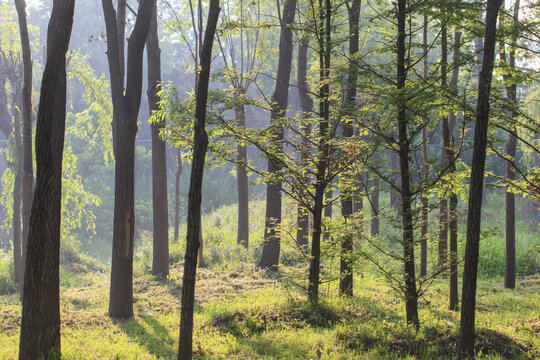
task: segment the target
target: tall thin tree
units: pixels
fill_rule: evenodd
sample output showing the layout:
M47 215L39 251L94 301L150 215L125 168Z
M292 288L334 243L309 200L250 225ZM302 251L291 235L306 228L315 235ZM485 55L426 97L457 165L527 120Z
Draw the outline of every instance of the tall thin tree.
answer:
M462 301L460 331L458 347L458 357L463 358L469 356L474 356L475 324L476 290L480 233L481 224L482 194L484 175L490 105L490 91L494 61L496 38L497 18L503 0L488 0L485 21L485 27L482 68L479 75L476 114L476 119L473 149L467 219L467 233L462 291Z
M115 190L113 230L113 242L109 307L109 315L115 318L127 318L133 316L133 279L134 213L134 167L135 141L137 130L137 118L141 101L143 53L150 26L152 13L155 0L140 0L138 9L136 22L128 42L128 50L126 74L126 84L124 92L124 78L122 74L122 63L120 59L118 24L112 0L102 0L107 36L107 53L110 73L113 108L113 146L115 158Z
M187 241L184 264L184 272L182 284L181 313L178 359L187 360L192 359L192 345L194 298L197 263L197 257L200 244L199 240L201 225L201 205L203 174L208 141L208 137L205 129L206 111L212 54L212 50L220 9L219 0L210 0L210 4L205 34L200 53L200 70L198 78L196 93L196 104L194 130L194 142L193 157L188 198Z
M169 261L168 213L166 150L165 141L161 139L160 132L164 127L164 121L162 119L160 122L151 124L152 157L152 184L153 214L153 253L152 274L166 277L169 273ZM150 28L146 42L147 48L148 102L150 115L159 108L159 98L158 93L161 80L161 52L159 45L157 15L157 6L154 4Z
M275 89L271 98L272 106L270 125L274 127L274 131L273 135L277 146L282 147L282 143L284 135L284 131L280 123L279 119L284 116L288 106L288 98L290 78L292 62L293 46L291 25L293 24L296 10L296 0L285 0L283 6L282 17L280 21L281 30L280 34L279 55ZM258 266L267 269L276 269L279 263L280 243L280 236L279 227L281 223L281 182L275 179L276 183L268 184L266 194L265 227L265 234L261 257ZM279 164L276 159L268 158L268 173L273 174L279 171Z
M74 0L54 0L47 35L47 58L42 80L36 132L36 147L37 179L32 208L27 249L27 257L23 295L19 359L59 358L60 348L60 310L59 267L61 208L62 162L64 140L66 95L66 76L65 61L72 30L74 6Z

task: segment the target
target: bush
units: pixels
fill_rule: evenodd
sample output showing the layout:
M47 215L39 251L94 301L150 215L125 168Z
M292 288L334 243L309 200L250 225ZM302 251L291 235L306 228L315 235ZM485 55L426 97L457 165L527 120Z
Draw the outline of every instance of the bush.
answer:
M10 253L0 250L0 295L10 295L15 293L19 290L14 277L14 268L13 259Z

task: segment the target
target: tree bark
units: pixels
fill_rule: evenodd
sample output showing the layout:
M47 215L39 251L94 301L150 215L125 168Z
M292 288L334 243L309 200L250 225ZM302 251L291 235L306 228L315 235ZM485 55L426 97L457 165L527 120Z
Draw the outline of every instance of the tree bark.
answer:
M358 73L357 74L359 42L359 21L361 5L361 0L352 0L351 6L348 6L349 28L349 63L347 85L344 108L346 114L349 118L343 123L343 139L346 140L353 136L353 129L352 122L354 118L356 101L356 93ZM341 295L353 296L353 278L352 259L353 243L352 234L347 234L342 242L340 265L340 276L339 289ZM353 198L351 190L342 189L341 213L346 223L353 214Z
M399 158L401 183L402 239L404 251L404 283L406 307L406 318L408 324L413 324L417 327L419 326L418 309L417 303L418 297L416 286L416 281L414 259L414 241L412 207L412 199L410 187L409 155L410 151L407 129L408 122L406 101L402 96L397 103ZM405 31L407 11L407 0L398 0L397 21L398 28L397 45L397 88L400 93L405 86L406 79L405 62L406 51L405 44Z
M451 192L449 202L449 265L450 275L449 302L449 309L453 311L457 311L459 306L458 291L458 218L457 210L458 204L458 197L456 193ZM453 65L452 76L450 86L452 93L457 92L457 87L459 72L461 37L462 33L456 30L454 34ZM449 161L449 170L450 174L455 174L456 170L455 142L453 135L456 123L456 113L451 109L449 116L449 131L450 143L447 149L447 157Z
M446 193L448 190L444 180L441 182L444 189L442 198L440 198L439 211L439 230L438 253L438 267L441 269L445 268L447 263L448 241L448 201ZM442 129L441 160L441 173L447 173L449 164L448 151L450 144L450 135L447 115L443 115L441 118ZM447 67L448 63L447 56L448 52L447 43L447 27L445 23L441 30L441 87L445 92L447 89Z
M128 59L126 71L127 76L126 89L124 93L124 80L122 76L122 68L119 56L119 39L118 26L114 8L111 0L102 0L107 36L107 52L111 82L111 88L113 107L113 147L115 158L115 197L113 231L113 242L109 307L109 315L114 318L130 318L133 314L133 279L134 213L134 171L135 139L137 131L137 118L141 101L143 53L150 26L152 12L155 0L141 0L137 12L137 18L131 35L128 41Z
M178 148L176 158L177 156L177 170L175 174L175 196L174 200L175 202L174 225L174 240L176 244L179 240L179 232L180 212L179 214L180 208L180 181L183 168L182 160L182 156L180 148Z
M309 121L313 114L313 101L309 93L309 88L307 82L307 56L309 48L309 44L310 40L308 35L302 35L299 39L297 79L299 96L302 110L301 116L304 121L302 124L302 131L303 137L302 142L301 161L301 166L305 167L309 166L308 156L310 149L308 138L311 128ZM299 247L307 247L309 234L309 212L307 208L299 202L297 210L297 229L296 242ZM303 179L307 181L309 179Z
M21 231L22 227L21 210L21 203L23 170L23 152L22 127L21 114L18 108L13 111L14 119L14 133L17 157L17 168L14 182L13 199L13 248L14 264L15 278L18 284L22 285L23 281L22 249L22 235Z
M33 172L32 128L32 61L30 44L25 7L26 8L25 0L15 0L15 4L18 16L19 28L21 43L23 63L23 79L22 102L23 151L23 163L24 175L23 179L22 214L22 226L23 230L22 241L22 268L25 269L26 259L27 258L26 251L28 239L29 227L32 206L34 181Z
M513 125L506 144L506 151L508 159L506 162L506 179L507 181L505 222L506 228L505 274L504 284L505 288L514 289L516 280L516 261L515 210L515 194L508 190L515 179L515 171L514 164L516 161L517 137L513 134L517 133L517 127ZM517 106L517 85L512 82L512 73L515 69L515 51L514 49L517 44L517 34L514 32L517 31L520 1L516 0L514 6L513 20L515 28L513 29L514 33L512 36L512 48L509 55L509 65L511 72L507 75L503 76L505 84L507 99L515 106ZM502 50L500 58L504 62L506 62L505 45L501 44ZM515 122L515 112L511 111L511 123Z
M60 358L60 312L59 289L59 261L61 209L62 162L65 122L66 90L66 81L65 58L69 43L73 21L74 0L55 0L47 33L47 59L42 80L36 133L37 179L31 214L23 296L23 305L21 325L19 359Z
M496 37L497 17L503 0L488 0L486 14L482 69L479 75L477 104L470 185L467 222L467 234L462 291L462 302L460 331L458 347L458 357L463 358L469 356L474 356L476 291L478 260L482 202L482 191L484 176L485 161L487 142L487 135L490 105L489 101L494 59Z
M326 189L329 184L326 177L330 152L330 148L328 142L328 138L330 119L330 89L329 85L331 48L331 13L332 9L330 0L319 0L319 26L318 30L319 50L319 76L321 85L319 92L320 105L319 130L319 137L318 150L321 154L316 166L316 178L314 202L313 219L312 247L309 271L308 298L310 302L317 302L319 296L320 274L320 258L321 254L320 247L322 228L322 214Z
M377 175L373 180L372 187L372 194L370 199L371 209L371 227L370 229L372 237L378 236L380 229L380 222L379 213L380 209L379 198L380 191L379 189L380 183L380 179Z
M279 51L279 55L275 90L272 96L272 106L270 126L275 126L274 135L274 142L279 147L279 151L282 151L282 143L284 135L283 127L280 124L280 118L284 117L288 104L288 97L293 48L291 24L293 24L296 10L296 0L285 0L282 13ZM279 227L281 224L281 182L277 180L267 186L264 242L261 257L258 266L264 269L277 269L279 263L280 243ZM268 158L268 174L274 174L279 171L280 166L276 159Z
M427 241L429 213L429 202L427 194L429 183L429 172L430 170L428 154L428 143L426 126L422 127L422 148L423 170L423 183L421 203L421 215L420 256L420 276L423 277L427 276ZM423 35L423 46L425 52L428 48L428 43L427 39L428 35L428 16L424 14ZM424 82L427 82L428 72L428 54L426 53L423 60L423 78ZM422 119L427 125L428 121L426 116Z
M246 166L247 162L247 148L245 144L238 143L237 148L237 179L238 201L238 222L237 243L247 248L249 245L249 194L247 170ZM244 127L246 126L245 113L245 108L243 104L235 105L235 110L236 120L239 126ZM240 88L235 89L239 98L245 95L246 91L245 89L240 87Z
M206 29L200 55L200 70L196 93L196 105L194 131L194 142L193 157L189 193L188 207L187 242L184 265L184 272L182 284L181 315L178 359L187 360L192 359L192 342L194 298L197 263L197 253L200 245L199 240L201 229L201 204L203 175L205 159L208 142L208 137L205 129L206 111L213 43L220 9L218 0L211 0Z
M167 277L169 273L169 256L167 186L166 149L165 141L160 138L160 131L165 127L164 120L158 124L151 123L152 157L152 188L153 210L153 253L152 274L160 276ZM157 95L161 81L161 62L158 33L156 4L154 6L149 33L146 41L147 47L148 83L148 96L149 110L150 116L155 111L159 109L159 96Z

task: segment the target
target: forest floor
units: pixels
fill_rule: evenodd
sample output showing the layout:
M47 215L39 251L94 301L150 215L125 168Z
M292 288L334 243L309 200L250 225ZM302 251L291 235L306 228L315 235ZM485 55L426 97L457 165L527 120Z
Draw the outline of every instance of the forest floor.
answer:
M459 312L447 311L447 280L438 280L429 287L420 301L420 328L418 332L405 324L403 300L379 278L356 277L354 298L339 298L331 285L322 285L323 298L317 306L308 304L302 287L279 274L268 274L249 268L241 269L222 266L199 269L196 292L194 343L195 358L228 359L453 359L459 327ZM166 280L140 273L134 278L134 318L122 321L111 320L107 315L109 281L107 272L95 273L92 281L63 288L61 294L62 334L62 355L66 359L176 359L179 325L179 300L181 292L182 263L172 265L170 277ZM516 291L502 288L500 279L480 282L477 300L477 347L479 358L494 359L540 359L540 275L535 275L519 280ZM21 306L17 295L0 296L0 359L15 359L18 351L19 329Z

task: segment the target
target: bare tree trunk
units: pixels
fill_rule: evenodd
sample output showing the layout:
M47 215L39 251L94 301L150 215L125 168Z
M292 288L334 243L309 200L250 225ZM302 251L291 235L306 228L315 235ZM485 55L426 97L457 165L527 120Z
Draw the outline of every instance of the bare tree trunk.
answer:
M372 187L372 194L370 199L371 209L371 236L375 237L379 235L380 227L380 220L379 215L380 207L379 200L380 192L379 188L380 184L380 179L377 175L373 180Z
M169 273L168 203L167 186L166 149L165 141L160 138L160 132L165 126L164 122L157 124L151 123L152 155L152 188L153 210L153 253L152 274L167 277ZM148 94L149 112L151 116L154 111L159 110L159 96L157 95L161 81L161 62L158 33L157 18L157 10L155 4L150 27L146 42L147 46L148 86Z
M32 207L33 193L33 162L32 139L32 61L30 43L25 9L26 5L24 0L15 0L15 5L17 10L22 51L23 63L23 80L22 103L23 149L23 165L24 173L23 182L22 213L23 211L22 224L23 231L22 240L22 268L25 269L26 259L26 252L28 237L30 216Z
M404 283L406 307L406 318L408 324L413 324L417 327L419 326L418 309L417 303L418 299L418 295L416 287L416 281L414 259L414 241L412 207L412 199L410 185L409 154L410 152L407 130L408 121L406 104L404 99L398 99L397 107L399 156L401 183L401 193L402 239L404 251L403 257L404 261ZM406 50L405 45L405 33L407 6L407 0L398 0L397 17L398 32L397 41L397 87L398 91L405 87L406 78L405 63Z
M16 107L13 113L14 113L14 133L17 155L17 165L16 174L14 182L13 199L13 250L14 262L15 278L19 285L23 283L22 249L21 248L22 243L21 224L21 204L23 168L23 153L21 113Z
M423 277L427 276L427 239L428 229L429 207L429 202L427 194L429 181L429 172L430 170L428 154L428 144L426 127L422 127L422 148L423 170L423 183L421 203L421 235L420 246L421 250L420 257L420 276ZM427 39L428 33L428 16L424 14L423 35L423 43L424 51L427 51L428 47L428 43ZM428 54L426 53L423 60L423 79L426 83L428 75ZM426 116L422 120L427 124L428 120Z
M359 21L361 6L361 0L352 0L351 6L348 6L349 28L349 57L350 59L348 73L347 86L344 105L346 114L351 118L343 123L343 140L353 137L353 132L352 119L354 118L356 98L356 92L358 75L357 71L358 61L357 59L359 46ZM348 234L343 240L342 244L340 264L340 278L339 287L341 295L353 296L353 278L352 259L353 243L352 234ZM346 223L353 214L353 197L351 191L346 190L342 190L341 213Z
M489 102L495 50L497 19L502 0L488 0L486 15L482 69L479 76L477 105L470 185L467 222L467 234L462 292L462 302L460 331L458 347L458 357L463 358L469 356L474 356L476 291L479 245L481 220L482 198L481 200L483 186L489 115L490 106Z
M293 48L291 24L293 24L296 10L296 0L288 0L284 2L281 23L281 27L278 64L275 90L272 96L271 126L275 126L274 138L281 151L284 134L283 127L279 124L280 118L284 116L288 105L288 97ZM276 269L279 263L280 243L279 227L281 224L281 181L267 185L265 225L265 234L261 257L258 266L264 269ZM277 159L268 158L268 173L274 174L279 170L280 166Z
M446 195L447 189L445 189L444 193L439 205L439 231L438 254L438 267L441 269L445 267L447 262L448 242L448 200ZM448 171L449 160L447 152L450 145L450 135L448 121L448 115L443 115L441 118L442 130L441 172L447 173ZM441 87L445 92L447 89L447 66L448 62L447 57L448 52L447 45L447 27L445 23L441 30ZM448 187L443 180L441 185L445 188Z
M310 119L313 115L313 101L308 91L307 76L307 56L309 48L309 44L310 40L308 35L304 35L299 38L297 81L298 83L298 90L301 103L302 113L302 119ZM308 243L309 227L309 212L307 208L299 202L297 212L297 232L296 241L298 246L307 247ZM302 131L303 135L301 157L300 162L303 167L309 166L308 155L310 148L308 138L311 128L309 124L302 124Z
M126 75L127 80L125 92L120 58L118 24L112 0L102 0L107 36L107 52L111 82L111 89L113 105L113 144L115 159L115 197L113 231L113 245L111 267L111 277L109 307L109 315L114 318L130 318L133 314L133 257L134 235L134 199L135 141L137 130L137 118L141 101L142 81L143 52L150 26L152 13L155 0L141 0L138 8L136 21L129 40Z
M451 192L449 202L449 257L450 277L449 300L449 309L453 311L457 311L459 306L458 291L458 213L457 215L458 199L457 194ZM449 172L453 175L456 171L456 163L457 159L455 153L455 143L453 135L456 123L456 113L451 109L449 116L449 131L450 143L447 149L447 157L449 161ZM461 32L455 30L454 37L453 60L453 67L450 87L453 92L457 91L457 87L459 72L459 68L458 64L460 60Z
M237 146L237 179L238 201L238 223L237 244L242 244L246 249L249 245L249 194L247 170L246 166L247 162L247 148L245 144L239 144ZM245 108L243 104L235 105L235 110L236 120L239 126L244 127L246 126L245 113ZM245 89L240 87L236 89L238 97L245 96L246 91Z
M515 197L514 193L508 190L515 178L515 170L514 165L516 161L517 139L515 135L517 129L515 125L511 127L512 131L509 135L506 146L506 150L509 160L506 161L506 178L508 185L506 193L506 256L505 277L504 284L505 288L514 289L516 278L516 261L515 210ZM512 82L512 72L504 76L506 89L506 94L509 101L515 106L517 106L517 85ZM509 66L511 71L515 69L515 52L514 48L517 43L517 33L512 35L512 48L509 55ZM514 6L513 22L516 27L513 32L517 31L520 1L516 0ZM500 57L502 61L506 62L505 45L501 43L502 51ZM510 115L512 123L515 118L515 114L513 110Z
M65 125L66 83L65 59L70 39L73 20L74 0L55 0L47 33L47 59L42 79L36 136L37 179L31 214L24 286L20 340L19 359L60 358L60 331L59 264L61 208L62 164Z
M212 57L212 48L220 9L218 0L211 0L204 39L200 53L200 70L196 93L196 109L195 114L193 158L190 182L188 207L187 242L184 265L184 272L182 284L181 313L179 345L178 359L187 360L192 359L192 343L194 298L197 262L197 255L200 245L199 241L201 234L201 204L203 175L208 139L205 127L207 99L210 75L210 69Z
M180 180L182 172L183 167L182 160L182 156L180 148L177 148L177 170L175 174L175 199L174 197L175 204L174 227L174 240L176 244L179 240L179 226L180 216L179 212L180 208Z

